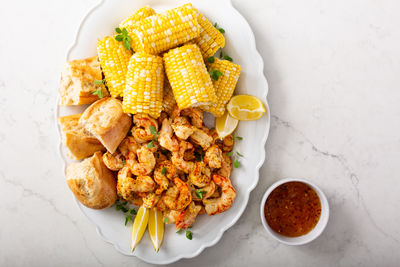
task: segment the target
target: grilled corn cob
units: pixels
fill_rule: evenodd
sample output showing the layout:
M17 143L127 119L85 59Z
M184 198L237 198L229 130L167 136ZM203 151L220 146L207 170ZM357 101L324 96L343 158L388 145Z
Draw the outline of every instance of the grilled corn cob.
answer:
M124 91L123 108L124 112L136 114L137 113L143 113L148 114L154 118L158 118L162 110L164 76L162 59L161 57L139 52L134 54L131 58L129 64L126 79L126 87Z
M217 80L213 80L213 85L215 89L217 97L217 101L209 106L205 106L204 109L217 117L219 117L223 115L225 111L225 107L228 102L232 96L239 78L241 69L239 65L233 63L227 60L221 60L217 58L214 58L214 63L208 64L210 70L218 70L223 74Z
M129 17L122 21L119 26L120 26L121 30L122 28L126 28L130 34L133 28L134 28L134 24L143 19L156 14L156 13L154 10L154 9L147 5L139 9L133 14Z
M150 54L158 54L169 49L185 43L199 36L199 26L196 14L191 4L187 4L167 11L165 13L159 14L145 18L136 23L131 35L133 44L134 51L139 52L143 51Z
M198 10L194 8L197 15L197 19L200 26L200 32L199 36L193 40L199 47L205 60L214 55L219 48L223 48L225 45L225 39L219 30L215 28L213 24L202 14Z
M130 57L132 56L132 52L124 47L122 42L118 42L112 37L108 36L101 40L97 44L97 49L101 67L105 77L110 94L114 97L118 97L123 95L123 91L125 87L125 79L127 71L127 67L129 62Z
M170 113L172 112L174 107L176 103L172 90L172 89L167 79L166 78L164 82L163 97L163 102L162 107L163 105L163 111Z
M198 46L194 44L190 44L173 49L164 54L164 60L166 73L174 94L177 103L179 108L182 109L194 106L208 105L213 102L216 102L216 97L209 73L208 73Z

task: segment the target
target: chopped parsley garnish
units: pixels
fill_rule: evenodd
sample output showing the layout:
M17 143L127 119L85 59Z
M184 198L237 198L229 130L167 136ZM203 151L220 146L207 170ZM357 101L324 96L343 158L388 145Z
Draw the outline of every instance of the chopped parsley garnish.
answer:
M236 158L234 162L233 161L233 166L236 168L238 168L242 165L240 163Z
M129 215L127 215L125 219L125 227L127 225L129 221L132 221L132 217Z
M179 229L175 232L179 234L182 232L182 229Z
M226 155L230 157L230 156L234 156L233 166L236 168L238 168L242 165L241 164L239 160L239 157L244 157L240 152L236 151L232 151L226 154ZM235 139L238 140L243 140L243 138L239 136L235 136L237 137L234 137L234 141Z
M223 28L219 27L217 23L214 23L214 27L222 33L225 33L225 30Z
M135 209L131 209L130 208L129 213L133 215L137 215L137 211Z
M94 83L96 85L98 85L103 84L103 80L94 80L93 84Z
M241 140L243 140L243 137L237 136L235 136L234 139Z
M237 151L236 150L236 154L241 157L243 157L243 155Z
M126 160L124 158L122 161L123 166L127 165L126 164Z
M100 99L104 97L101 87L98 87L96 91L92 92L92 95L97 95Z
M221 71L213 69L212 71L211 69L210 75L213 80L217 81L223 74Z
M224 57L224 59L229 61L232 62L233 60L230 56L226 55L224 55L223 59Z
M136 215L137 213L137 211L133 208L129 208L128 203L128 202L118 199L116 202L116 210L119 211L123 211L121 212L125 213L125 226L127 225L129 221L132 221L132 215Z
M232 156L233 155L233 151L232 151L228 153L227 152L227 156Z
M155 146L152 140L151 143L150 141L147 145L147 148L151 149L152 148Z
M168 223L169 220L168 217L164 217L164 221L163 219L164 223Z
M216 57L212 56L208 58L208 62L210 63L214 63L215 62L215 58Z
M129 50L131 49L131 45L130 44L132 40L126 28L120 29L121 28L117 28L114 30L118 33L115 37L116 40L120 42L122 41L124 46L127 50Z
M197 152L199 151L195 151L194 154L196 158L197 161L199 162L203 161L203 154L204 152L203 151Z
M186 238L190 240L192 240L192 232L190 231L186 231Z
M203 199L203 195L206 194L206 191L199 189L197 190L195 190L195 194L198 198Z
M167 171L167 170L164 166L161 171L161 174L164 175Z

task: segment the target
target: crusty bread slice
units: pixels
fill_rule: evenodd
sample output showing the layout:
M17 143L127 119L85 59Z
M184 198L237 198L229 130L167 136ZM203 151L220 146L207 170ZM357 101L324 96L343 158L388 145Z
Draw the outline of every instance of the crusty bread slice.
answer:
M60 94L60 105L66 106L71 105L77 105L90 104L99 99L99 95L93 94L100 87L103 96L109 96L109 93L103 84L95 84L94 80L102 80L102 72L97 57L83 59L70 61L66 63L61 75L61 80L59 92Z
M84 159L83 161L76 163L68 164L66 171L66 180L69 187L79 201L88 208L97 209L102 209L107 208L114 204L117 198L116 181L113 174L104 164L102 160L102 152L96 152L92 157Z
M57 118L62 130L62 141L67 148L68 148L70 152L69 156L74 159L79 160L88 157L92 155L98 151L104 151L105 149L101 142L87 131L79 124L79 120L82 114L76 114Z
M120 100L108 97L99 100L94 103L85 110L80 118L79 123L81 125L89 132L95 136L106 148L110 153L114 153L122 141L126 136L132 124L132 118L122 110L122 104Z

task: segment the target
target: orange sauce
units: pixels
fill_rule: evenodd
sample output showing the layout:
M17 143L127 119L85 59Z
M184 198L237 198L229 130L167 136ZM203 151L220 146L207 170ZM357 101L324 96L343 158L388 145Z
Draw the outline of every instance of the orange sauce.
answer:
M267 198L264 208L264 215L268 224L275 232L288 237L296 237L304 235L311 231L318 222L321 212L321 205L320 200L316 192L311 187L304 183L300 182L287 182L275 188Z

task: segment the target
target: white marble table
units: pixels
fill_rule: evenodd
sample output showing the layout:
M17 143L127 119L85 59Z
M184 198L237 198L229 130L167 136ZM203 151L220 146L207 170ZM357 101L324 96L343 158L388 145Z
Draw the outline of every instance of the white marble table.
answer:
M395 0L377 1L372 0L336 1L292 1L269 0L244 1L234 0L234 4L249 22L254 30L258 47L265 61L265 71L270 87L269 101L272 115L272 126L267 146L267 160L261 170L259 184L252 194L247 209L237 224L225 233L220 242L194 259L180 261L175 266L377 266L398 266L400 259L400 134L400 30L399 2ZM0 6L0 154L0 266L147 266L135 258L121 255L110 245L103 242L73 202L64 180L56 150L57 137L53 115L60 71L66 51L72 40L81 18L97 0L49 1L26 1L1 1ZM263 193L270 184L284 177L304 177L318 184L328 196L331 208L331 218L324 234L311 244L299 247L291 247L279 244L264 231L259 218L259 203Z

